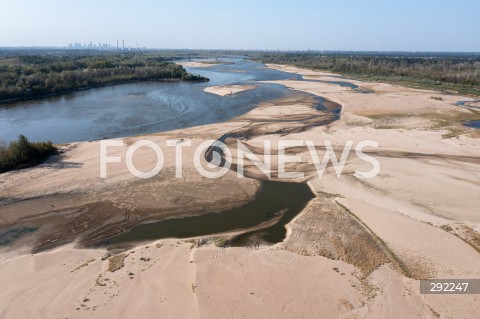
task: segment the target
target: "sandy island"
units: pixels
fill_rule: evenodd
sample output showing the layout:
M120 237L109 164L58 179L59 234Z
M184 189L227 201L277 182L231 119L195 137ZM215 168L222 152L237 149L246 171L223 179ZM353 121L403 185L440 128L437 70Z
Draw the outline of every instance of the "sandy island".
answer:
M181 61L176 63L179 64L183 66L184 67L192 67L197 68L208 67L222 64L221 60L217 63L212 61L198 61L200 62L194 61Z
M342 118L326 126L314 125L322 119L309 100L295 96L265 103L248 113L226 122L147 136L162 145L169 138L189 138L195 146L205 139L216 138L229 131L241 131L248 137L244 142L253 148L261 146L267 135L271 140L288 139L331 140L339 155L346 141L377 140L380 146L369 153L381 163L380 175L370 180L355 177L353 173L362 163L350 161L340 179L330 166L319 180L307 150L299 148L295 154L302 156L302 162L288 169L306 171L305 179L318 196L288 226L288 235L284 242L272 246L216 248L217 235L183 240L159 240L108 254L104 249L81 249L71 242L96 230L126 228L142 222L178 215L198 214L198 207L222 209L250 200L258 188L258 179L265 178L254 165L247 166L246 174L254 179L237 179L233 172L220 180L206 181L193 172L187 148L184 156L185 174L183 179L173 179L173 148L166 152L166 173L150 181L140 182L127 173L125 165L111 164L108 180L99 180L99 142L73 143L59 159L34 168L1 174L0 225L3 229L28 222L45 225L33 234L20 238L17 245L4 247L0 256L0 316L4 318L133 318L157 318L160 312L164 318L224 318L228 317L309 318L478 318L478 295L420 295L418 280L422 278L480 278L480 196L480 136L478 130L462 126L461 121L472 117L472 111L454 105L471 98L431 91L411 89L387 84L351 81L374 92L368 95L329 83L287 80L275 81L297 90L319 95L343 105ZM332 74L276 65L268 66L318 79L328 79ZM154 163L154 153L139 149L138 168L150 169ZM31 255L29 248L33 242L45 245L58 244L52 249ZM124 147L116 149L116 156L127 152ZM127 138L129 144L146 136ZM234 138L225 140L229 146L237 142Z
M221 86L210 86L205 88L204 91L209 93L216 94L221 96L232 95L241 92L254 89L258 86L255 85L225 85Z

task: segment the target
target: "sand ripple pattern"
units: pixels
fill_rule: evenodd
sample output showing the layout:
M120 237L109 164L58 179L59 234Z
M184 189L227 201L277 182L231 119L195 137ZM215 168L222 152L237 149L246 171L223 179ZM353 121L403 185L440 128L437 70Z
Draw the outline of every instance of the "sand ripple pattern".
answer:
M268 266L278 268L287 267L297 263L299 260L300 256L294 253L288 251L276 249L270 249L266 250L263 250L258 253L257 256L260 262Z
M222 268L226 266L223 262L226 258L240 255L245 252L245 248L237 247L230 247L226 248L220 248L215 250L212 255L213 263Z

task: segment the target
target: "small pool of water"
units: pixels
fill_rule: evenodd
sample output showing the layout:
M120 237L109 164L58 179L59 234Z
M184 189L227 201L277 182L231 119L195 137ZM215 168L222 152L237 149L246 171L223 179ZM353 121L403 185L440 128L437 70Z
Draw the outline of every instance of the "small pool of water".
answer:
M480 109L480 100L474 100L470 101L459 101L455 104L458 106L464 107L467 108Z
M480 121L478 120L476 121L468 121L463 124L465 126L473 128L477 128L480 129Z
M253 235L257 239L272 243L280 242L285 238L286 232L285 225L301 212L308 202L315 197L307 184L301 183L270 181L262 181L262 185L255 199L243 206L219 212L211 212L197 216L174 219L169 219L153 223L139 225L131 231L103 241L99 245L119 244L169 238L185 238L223 233L231 231L248 229L276 219L274 224L264 229L248 232L241 236L242 240Z

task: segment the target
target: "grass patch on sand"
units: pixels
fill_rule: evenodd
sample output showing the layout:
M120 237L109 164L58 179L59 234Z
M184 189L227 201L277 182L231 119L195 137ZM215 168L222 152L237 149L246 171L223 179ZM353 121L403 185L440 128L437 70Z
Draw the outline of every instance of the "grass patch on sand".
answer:
M456 236L462 240L469 245L478 252L480 253L480 233L471 227L463 224L454 224L452 225L446 224L440 226L441 229L451 234Z
M370 235L378 242L380 246L389 258L397 267L404 275L410 278L414 278L415 277L408 268L405 264L388 246L383 240L379 237L357 216L348 208L337 201L336 200L336 204L343 208L344 212L345 211L357 221L361 225L365 228Z
M229 241L227 238L223 237L217 237L214 239L214 243L216 247L226 247L228 245Z
M463 234L460 235L462 239L463 239L473 248L478 252L480 253L480 233L473 229L473 228L466 225L462 225L460 226L461 232Z
M337 203L335 194L324 196L321 194L309 208L301 215L296 219L292 226L292 236L289 236L284 243L287 250L304 255L311 256L319 255L334 260L341 260L353 265L362 271L362 277L366 278L370 273L383 264L390 262L390 259L381 246L379 241L354 218L341 205Z
M392 113L394 114L376 113L372 114L361 114L373 120L369 125L376 129L398 129L407 128L401 121L406 119L413 118L417 118L420 116L416 114Z
M395 264L397 268L401 273L407 277L414 279L427 279L431 278L435 271L434 267L426 263L422 260L417 258L409 258L408 262L409 267L401 257L397 256L383 240L383 239L376 235L370 227L366 224L356 215L348 208L337 201L336 203L340 206L361 224L375 239L379 244L388 256L391 261Z
M470 110L467 112L458 110L460 111L444 112L436 112L417 114L382 113L366 114L361 114L373 120L373 121L370 125L376 129L408 129L408 119L416 120L421 119L425 120L419 127L415 127L415 129L419 129L433 131L446 131L441 137L445 139L454 138L463 135L474 138L480 138L480 130L462 125L468 121L476 121L480 120L480 112L475 110Z
M431 120L432 124L429 129L432 130L445 130L448 132L444 134L443 133L442 138L447 139L457 137L464 135L474 138L480 138L480 133L478 129L467 127L462 124L468 121L473 121L480 120L480 112L472 110L468 112L462 112L460 111L444 113L430 113L422 115L426 118Z

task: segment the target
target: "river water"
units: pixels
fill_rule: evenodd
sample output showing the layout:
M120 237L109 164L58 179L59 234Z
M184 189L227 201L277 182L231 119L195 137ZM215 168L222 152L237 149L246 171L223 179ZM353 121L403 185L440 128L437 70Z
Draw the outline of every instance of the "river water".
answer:
M91 89L61 96L37 100L9 103L0 106L0 141L7 142L16 139L19 134L23 134L33 141L50 140L54 143L61 143L121 137L159 132L224 121L252 110L261 102L286 96L291 91L281 85L261 83L255 82L264 80L301 79L299 75L265 68L262 64L237 59L230 63L201 68L186 68L189 72L202 74L212 80L207 83L173 82L140 82L116 85L95 89ZM256 89L242 92L231 96L224 97L204 92L204 88L211 85L252 84L259 85Z

